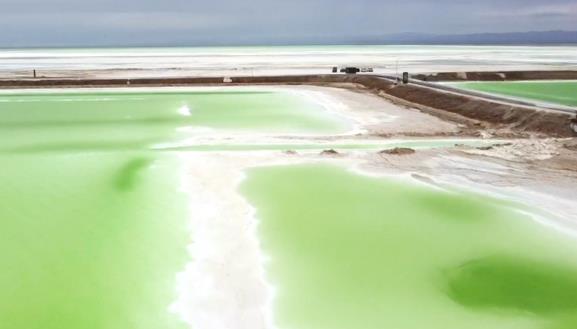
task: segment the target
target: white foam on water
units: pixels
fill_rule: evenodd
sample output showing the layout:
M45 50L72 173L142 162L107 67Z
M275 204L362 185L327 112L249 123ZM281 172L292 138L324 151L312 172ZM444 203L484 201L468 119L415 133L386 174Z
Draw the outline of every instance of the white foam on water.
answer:
M190 116L192 115L191 110L188 105L184 105L178 109L178 113L182 115L183 116Z

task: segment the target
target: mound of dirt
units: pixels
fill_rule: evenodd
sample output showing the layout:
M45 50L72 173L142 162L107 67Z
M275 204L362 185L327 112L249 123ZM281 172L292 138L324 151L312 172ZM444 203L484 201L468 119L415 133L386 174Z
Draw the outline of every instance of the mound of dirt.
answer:
M484 150L482 151L491 150L495 147L493 146L485 146L483 147L477 147L478 150Z
M491 150L498 147L504 147L514 145L511 143L503 143L499 144L495 144L488 146L478 147L475 149L479 150L483 150L488 151L486 150Z
M577 151L577 139L573 139L573 140L567 142L562 146L566 149L573 151Z
M396 147L398 148L389 149L380 151L379 154L384 155L407 155L414 154L416 151L414 149L408 148L404 148Z
M320 154L320 155L325 156L336 156L340 155L340 153L333 149L328 149L330 150L323 150Z

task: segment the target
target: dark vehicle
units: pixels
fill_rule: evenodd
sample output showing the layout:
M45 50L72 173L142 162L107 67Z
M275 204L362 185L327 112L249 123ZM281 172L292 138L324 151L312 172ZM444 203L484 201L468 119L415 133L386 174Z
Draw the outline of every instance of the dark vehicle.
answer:
M342 73L351 74L355 74L361 71L359 68L355 67L344 67L346 68L341 68L340 72Z

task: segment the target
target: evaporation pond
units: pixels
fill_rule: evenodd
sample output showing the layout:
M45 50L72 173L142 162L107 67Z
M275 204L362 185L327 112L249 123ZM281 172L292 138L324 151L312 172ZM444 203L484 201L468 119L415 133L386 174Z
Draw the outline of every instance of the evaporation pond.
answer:
M577 246L574 239L540 225L512 209L512 205L496 200L462 193L446 192L352 172L337 166L317 164L253 168L239 190L256 209L261 247L267 258L266 266L267 280L275 286L274 319L280 328L317 329L384 328L407 329L493 329L516 328L562 329L577 328L577 261L571 256L577 254Z
M350 128L348 121L328 111L312 97L284 91L164 91L120 92L113 91L75 92L52 92L6 93L0 94L0 149L35 150L74 149L91 148L122 149L141 148L159 143L180 141L196 133L205 136L214 132L230 133L271 134L297 133L310 134L337 134L347 132Z
M185 267L188 257L186 248L190 241L189 220L186 195L177 190L181 179L178 159L174 156L135 152L76 153L0 155L0 329L122 329L127 328L150 329L185 329L178 316L170 313L167 308L176 299L175 276Z
M577 81L538 81L522 82L483 82L453 83L452 85L460 88L489 93L544 102L569 106L577 106Z
M176 275L185 269L189 258L187 247L191 242L189 196L182 192L183 176L189 173L179 152L159 152L150 149L155 144L188 138L199 128L204 135L213 131L259 133L275 132L334 133L346 131L347 125L313 101L296 94L281 92L54 92L13 92L0 94L0 329L160 329L183 329L188 327L168 308L177 299Z

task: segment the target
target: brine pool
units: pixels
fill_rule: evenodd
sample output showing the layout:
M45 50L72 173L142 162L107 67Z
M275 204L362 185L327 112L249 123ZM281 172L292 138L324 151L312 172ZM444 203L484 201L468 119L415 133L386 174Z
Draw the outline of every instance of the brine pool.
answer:
M577 107L577 81L519 81L517 82L481 82L453 83L454 86L465 89L524 99L568 106Z
M528 216L529 208L498 199L485 198L471 192L439 189L397 177L369 175L344 162L312 156L328 146L313 139L297 143L285 136L346 135L355 128L349 117L331 111L310 97L278 91L153 91L13 92L0 94L0 327L36 329L220 328L219 309L238 309L238 328L260 327L291 328L515 328L568 329L577 327L577 259L577 240L538 223ZM200 229L194 220L209 213L225 224L254 220L262 264L216 264L224 274L201 282L197 276L187 277L185 269L199 261L192 252ZM272 302L249 303L254 292L245 287L234 287L238 293L218 306L201 303L234 286L226 268L234 265L249 273L252 266L261 266ZM200 173L208 169L216 181L225 174L210 165L220 161L244 179L223 184L216 200L235 195L248 205L235 219L219 203L203 202L212 178ZM346 144L335 142L329 146L364 153L396 145L420 148L446 147L463 141L419 141L371 142L361 140ZM254 313L266 313L270 321L252 322ZM193 286L203 289L183 289L177 282L177 277ZM267 143L270 135L284 136L283 142ZM209 255L219 245L204 245L200 247ZM279 156L286 149L299 151L299 155ZM174 302L188 299L179 310L174 311ZM238 230L238 237L253 234L246 229ZM242 136L263 142L246 143ZM207 135L215 137L210 144L203 138ZM207 235L218 235L210 230L200 232Z

